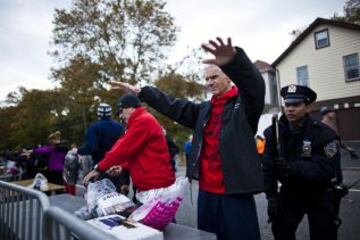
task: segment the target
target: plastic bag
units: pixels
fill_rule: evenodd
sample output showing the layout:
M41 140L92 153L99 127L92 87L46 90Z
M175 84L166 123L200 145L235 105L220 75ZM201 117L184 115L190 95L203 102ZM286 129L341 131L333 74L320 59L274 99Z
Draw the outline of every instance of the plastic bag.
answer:
M22 173L22 169L19 167L17 167L15 162L13 161L8 161L7 164L6 168L7 170L7 174L10 174L12 176L20 175Z
M41 173L37 173L34 179L32 184L27 187L43 191L47 191L49 187L48 186L48 181L46 177L42 174Z
M91 155L80 155L79 153L78 157L79 165L78 175L78 179L77 183L79 184L83 184L83 180L86 175L91 171L93 170L94 164L93 160Z
M180 177L176 179L174 184L166 188L156 189L141 192L136 194L136 197L144 204L134 211L129 217L129 219L140 222L148 226L161 230L165 228L175 217L177 211L184 197L185 190L189 183L188 179L184 177Z
M78 183L77 182L78 175L80 166L77 153L77 149L75 148L71 150L66 154L64 164L64 172L65 178L67 183L74 184Z
M99 181L97 181L88 185L86 197L87 204L87 208L82 208L75 212L78 217L84 219L89 219L95 217L99 217L123 211L128 208L134 206L134 203L124 195L116 192L116 188L110 180L105 178Z

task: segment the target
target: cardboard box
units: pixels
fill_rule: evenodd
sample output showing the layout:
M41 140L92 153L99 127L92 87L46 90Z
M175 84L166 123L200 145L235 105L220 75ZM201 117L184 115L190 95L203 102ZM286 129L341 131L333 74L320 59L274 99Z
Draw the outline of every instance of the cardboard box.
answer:
M163 240L163 233L155 229L149 227L137 222L131 222L119 215L114 214L112 215L106 216L94 219L87 221L87 222L96 227L116 237L120 240Z

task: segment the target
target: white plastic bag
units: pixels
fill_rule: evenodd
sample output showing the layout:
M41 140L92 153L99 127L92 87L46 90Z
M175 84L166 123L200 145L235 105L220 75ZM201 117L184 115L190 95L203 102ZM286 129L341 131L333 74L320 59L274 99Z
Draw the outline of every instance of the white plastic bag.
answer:
M83 208L75 212L75 215L83 219L89 219L95 217L99 217L123 211L128 208L134 206L134 203L124 195L116 192L116 188L112 182L106 178L99 181L97 181L88 185L86 197L87 204L87 208ZM82 218L85 216L87 218Z
M68 151L68 152L65 157L64 166L64 172L65 178L67 183L72 184L76 184L77 182L78 174L80 165L79 162L76 148L71 149L73 150Z
M93 160L91 155L80 155L79 153L78 157L79 165L78 175L78 179L77 183L82 185L84 184L83 180L86 175L91 171L93 170L94 165Z
M48 186L48 181L46 177L42 174L41 173L37 173L34 179L32 184L27 187L43 191L47 191L49 187Z
M151 227L161 230L174 219L177 211L184 197L186 187L189 185L188 179L184 177L180 177L176 179L174 184L166 188L156 189L141 192L136 194L136 197L144 204L134 211L129 217L129 219L140 222Z

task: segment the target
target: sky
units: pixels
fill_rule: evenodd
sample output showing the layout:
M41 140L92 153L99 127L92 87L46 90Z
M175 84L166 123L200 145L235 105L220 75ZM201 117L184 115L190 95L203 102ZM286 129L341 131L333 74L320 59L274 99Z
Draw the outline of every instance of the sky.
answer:
M289 33L295 29L304 28L318 17L329 18L336 12L342 14L342 10L345 0L302 0L294 1L272 0L221 0L168 0L165 9L175 18L175 22L179 27L178 40L171 53L169 61L175 61L186 55L190 49L195 48L218 36L224 38L231 37L233 44L243 48L252 61L259 60L265 61L271 64L290 44L293 39ZM56 63L49 54L53 26L52 22L55 8L70 8L72 0L0 0L0 102L4 100L9 92L17 90L20 85L30 89L50 89L56 85L50 78L50 67L56 67Z

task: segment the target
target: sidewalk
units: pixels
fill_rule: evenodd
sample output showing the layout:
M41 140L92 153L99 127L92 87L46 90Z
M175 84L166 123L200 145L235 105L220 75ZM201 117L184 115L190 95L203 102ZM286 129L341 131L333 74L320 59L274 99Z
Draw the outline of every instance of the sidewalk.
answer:
M341 240L358 240L360 235L359 221L360 217L360 184L359 182L342 201L341 206L341 212L342 224L339 230L338 239ZM186 191L186 196L177 214L176 219L178 223L193 227L196 227L196 214L198 185L197 181L193 181L192 188L192 194L190 194L190 189ZM349 154L341 149L343 174L345 183L350 183L360 178L360 159L351 159ZM259 222L262 238L264 240L271 240L273 239L270 226L267 222L267 202L263 193L255 196L257 207ZM309 239L309 232L307 219L305 216L297 232L297 240L305 240ZM347 144L355 149L358 155L360 155L360 141L345 143ZM181 176L185 175L185 166L179 166L178 169L177 176ZM193 205L191 202L191 197L193 201Z
M360 158L358 159L351 159L349 153L342 149L341 148L341 152L342 160L341 158L342 167L343 171L352 170L356 171L360 171ZM349 142L343 142L347 145L355 149L356 152L359 157L360 157L360 141L353 141Z
M352 188L347 196L342 200L341 205L341 212L342 224L339 230L339 240L352 240L359 239L360 233L360 229L358 226L360 215L360 182ZM351 184L360 179L360 159L351 159L349 154L343 150L341 150L342 160L341 158L344 181L345 184ZM344 142L349 146L355 149L358 156L360 156L360 141L354 141L352 142Z

